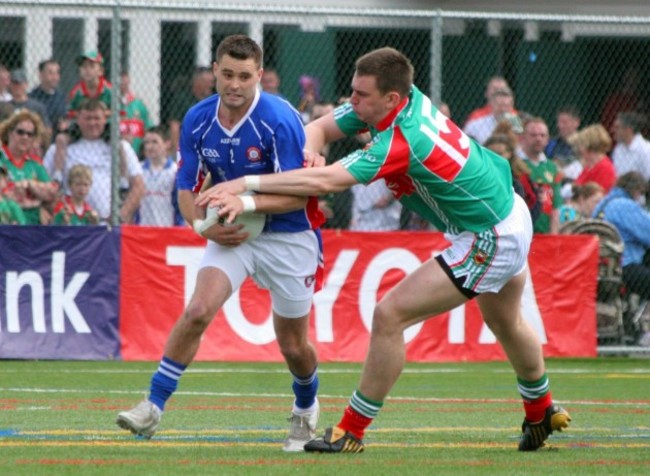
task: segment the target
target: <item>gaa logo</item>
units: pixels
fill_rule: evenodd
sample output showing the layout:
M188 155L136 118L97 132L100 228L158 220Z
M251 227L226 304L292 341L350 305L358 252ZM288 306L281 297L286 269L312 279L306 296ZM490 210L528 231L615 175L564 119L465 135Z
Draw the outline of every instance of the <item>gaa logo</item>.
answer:
M310 275L310 276L305 277L304 281L306 289L312 286L315 281L315 277L314 275Z
M260 149L256 147L249 147L246 152L246 155L249 161L254 162L259 162L262 158L262 154Z
M475 264L479 265L483 265L487 262L488 258L488 254L484 251L482 250L478 250L476 254L474 255L473 260Z

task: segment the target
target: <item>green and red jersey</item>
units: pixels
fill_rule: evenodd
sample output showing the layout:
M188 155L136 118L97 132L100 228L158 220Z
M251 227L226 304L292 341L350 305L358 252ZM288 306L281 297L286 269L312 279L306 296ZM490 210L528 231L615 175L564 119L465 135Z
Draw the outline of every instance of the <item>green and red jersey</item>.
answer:
M9 224L22 225L26 224L25 216L23 212L18 203L13 200L4 197L0 197L0 224Z
M472 140L455 124L438 111L429 98L413 86L410 94L385 118L375 128L360 120L348 102L335 110L335 120L342 132L348 135L369 131L372 138L366 148L356 151L342 159L342 164L358 182L365 184L383 178L397 199L404 205L432 223L438 230L455 234L467 231L478 233L488 229L506 218L513 208L514 196L510 166L506 160Z
M111 103L112 87L111 83L102 76L99 81L99 84L96 93L92 96L85 82L81 81L73 87L68 96L68 117L75 117L83 101L90 98L94 99L98 99L106 105L109 110L111 109Z
M78 210L69 195L64 195L57 203L53 211L54 215L52 223L56 225L92 225L97 224L98 221L97 214L87 202L84 202L80 210Z
M535 184L541 205L541 212L533 224L534 233L550 233L551 217L555 209L559 209L563 203L563 199L561 195L561 176L554 162L545 158L538 161L524 160L530 170L530 180Z
M49 183L51 180L39 157L29 155L20 159L13 157L7 147L3 146L0 150L0 165L5 167L7 171L8 188L13 189L15 183L25 180L32 180ZM24 212L26 224L40 224L40 200L28 193L24 196L14 197Z
M120 131L123 136L132 136L131 146L139 156L142 143L146 130L153 126L149 113L143 101L135 97L133 94L129 93L122 100L120 115Z

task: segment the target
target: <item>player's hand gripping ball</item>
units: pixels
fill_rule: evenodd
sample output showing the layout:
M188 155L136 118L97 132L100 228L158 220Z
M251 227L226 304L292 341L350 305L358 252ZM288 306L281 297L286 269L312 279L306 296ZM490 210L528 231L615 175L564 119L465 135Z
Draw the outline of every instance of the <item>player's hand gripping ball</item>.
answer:
M255 212L245 212L237 216L233 223L229 224L225 224L225 218L218 216L218 207L208 207L206 211L206 217L199 229L201 234L208 229L218 223L227 226L239 224L243 224L244 226L240 232L247 232L249 235L245 242L255 239L262 231L266 222L266 214ZM251 195L255 192L245 192L240 195Z

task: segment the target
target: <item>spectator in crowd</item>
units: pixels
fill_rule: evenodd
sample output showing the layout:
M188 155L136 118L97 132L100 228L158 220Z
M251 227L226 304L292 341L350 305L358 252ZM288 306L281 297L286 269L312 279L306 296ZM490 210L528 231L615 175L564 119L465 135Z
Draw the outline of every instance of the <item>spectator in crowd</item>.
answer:
M606 129L601 124L593 124L582 129L578 132L572 135L569 140L573 147L577 150L584 168L580 175L575 179L575 184L581 185L591 182L597 182L608 193L614 185L616 181L616 172L611 160L606 154L611 150L612 141Z
M300 99L297 108L301 115L304 123L306 124L312 121L312 114L314 105L320 102L320 82L318 78L307 75L301 75L298 81L300 88Z
M28 81L26 73L23 69L16 69L11 72L10 90L13 98L10 102L13 106L15 111L26 109L35 112L40 118L44 126L43 132L39 138L46 144L49 144L52 134L52 126L45 105L39 101L31 98L27 93L28 85Z
M147 107L141 99L135 96L131 89L129 72L122 72L120 82L120 99L121 103L120 122L120 130L122 138L128 141L132 146L137 155L141 156L141 146L146 131L153 126Z
M14 113L14 109L13 105L9 102L0 102L0 122L1 122L7 119Z
M82 164L89 166L93 172L93 182L87 199L92 208L98 212L101 222L108 223L110 219L112 198L111 186L112 168L112 153L110 145L104 138L107 120L106 106L100 99L87 99L80 104L77 113L77 117L81 138L67 146L66 154L61 161L56 153L57 142L49 148L44 159L44 164L54 179L67 184L67 177L73 165ZM120 143L120 181L126 182L129 190L120 206L119 215L121 223L131 223L144 193L144 185L141 165L130 144L122 139ZM71 191L66 187L66 194Z
M622 75L620 87L606 98L604 103L600 122L614 139L615 133L613 128L614 122L619 113L624 112L633 112L641 110L642 104L641 96L639 90L641 79L639 68L635 66L631 66L626 69Z
M92 185L92 170L88 166L81 164L77 164L72 167L68 173L67 182L69 193L62 196L54 207L52 224L57 225L95 225L99 223L99 217L97 213L86 200Z
M12 98L11 94L9 90L10 80L10 73L8 68L4 64L0 63L0 102L9 102Z
M521 123L518 116L513 112L514 108L514 98L510 89L498 89L491 94L489 102L491 113L468 121L465 125L464 132L481 144L492 134L498 123L504 120L510 121L513 125L513 130L517 133L521 133Z
M13 199L6 195L5 190L8 186L7 175L8 174L7 169L4 164L0 164L0 225L22 225L26 224L26 218L19 204Z
M7 169L8 187L12 193L11 197L18 202L24 213L27 224L40 224L49 222L49 217L41 217L41 213L46 214L41 205L47 205L54 200L58 191L57 184L53 182L41 163L40 157L33 155L34 144L43 133L43 125L39 116L35 113L25 109L16 113L0 124L0 139L2 146L0 153L0 165Z
M622 257L623 281L628 290L641 296L645 299L650 299L650 263L646 254L650 248L650 214L642 205L648 186L648 182L640 173L633 171L625 174L618 178L615 186L596 207L592 217L601 218L614 225L618 231L624 243L624 249Z
M215 89L216 83L214 74L211 68L206 66L199 66L194 69L189 90L184 88L175 92L172 98L168 123L170 135L172 151L175 153L178 147L178 142L180 134L180 125L186 113L192 106L215 93Z
M265 68L262 74L260 84L263 91L272 94L284 97L280 92L280 88L281 82L280 77L276 69L270 68Z
M496 127L495 132L486 141L484 145L489 149L508 160L512 173L513 185L514 191L524 199L530 211L533 222L538 218L541 210L541 204L535 186L531 181L530 176L530 170L523 160L516 153L517 137L512 130L511 124L507 121L503 121Z
M467 118L465 125L466 126L468 122L488 116L490 116L493 112L491 101L493 94L498 90L512 90L504 77L496 75L489 78L486 85L485 96L486 103L482 106L471 111ZM516 113L516 111L512 109L511 113Z
M79 110L84 102L89 99L96 99L106 106L103 113L109 118L112 98L112 85L104 76L104 63L103 56L96 51L89 51L76 58L76 63L79 69L80 80L71 90L68 95L68 111L67 115L70 122L63 127L57 124L57 133L55 137L56 151L56 163L62 163L65 159L68 144L80 137L79 127L75 119Z
M622 112L617 115L613 125L614 135L616 141L616 145L612 153L612 158L616 172L617 178L631 171L635 171L641 174L647 181L650 180L650 142L643 137L641 131L645 124L645 117L639 113L631 112Z
M559 220L561 224L579 219L585 217L587 218L591 216L596 206L605 195L605 192L602 186L595 182L588 182L582 185L571 184L571 188L572 194L569 200L560 207L559 212Z
M357 184L351 188L353 196L352 213L352 220L349 228L353 231L391 231L400 229L400 216L402 208L401 204L395 198L392 192L386 185L385 181L381 179L367 185Z
M139 214L139 224L149 226L172 226L176 224L176 211L173 205L173 197L176 192L176 179L177 165L169 153L170 142L168 133L164 127L157 126L148 129L144 137L144 160L142 164L145 192L140 205Z
M541 211L539 216L534 222L534 233L558 233L559 227L559 207L564 203L560 192L561 184L561 176L554 162L548 160L544 152L549 140L549 134L546 122L541 117L533 117L524 122L522 134L520 138L520 144L524 160L530 171L531 182L536 186L539 199L541 203Z
M58 89L60 81L60 65L55 59L48 59L40 62L38 66L39 76L39 84L28 93L29 97L40 102L45 106L49 122L54 131L58 128L60 121L64 120L67 114L66 96Z
M547 158L554 161L563 175L563 182L570 182L576 179L582 171L582 165L568 140L571 135L578 131L581 123L580 113L576 107L571 105L560 107L556 113L557 135L550 140L545 150Z
M103 56L96 51L89 51L77 57L76 62L79 68L79 74L80 80L71 90L68 96L68 113L69 117L75 117L85 99L97 99L106 105L105 114L110 117L112 89L112 85L104 76L104 63Z

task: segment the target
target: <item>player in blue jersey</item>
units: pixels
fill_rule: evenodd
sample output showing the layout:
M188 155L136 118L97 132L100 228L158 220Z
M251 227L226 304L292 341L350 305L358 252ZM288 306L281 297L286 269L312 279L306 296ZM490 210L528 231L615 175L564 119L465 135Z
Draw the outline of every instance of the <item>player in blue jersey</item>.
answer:
M176 389L179 379L198 351L201 337L219 309L248 276L252 276L259 286L270 290L275 332L280 349L293 376L294 401L288 437L283 447L284 451L302 451L305 443L314 437L319 414L316 348L308 340L308 317L322 259L322 248L319 227L324 220L318 209L316 198L263 194L248 198L252 210L268 214L264 230L257 238L247 241L248 234L241 230L243 225L227 226L218 223L207 229L201 226L205 210L195 207L194 201L208 172L214 184L247 175L269 174L303 167L304 130L299 113L284 99L260 91L258 86L262 73L262 50L252 39L242 35L232 35L223 40L217 48L213 70L217 80L217 94L203 100L188 111L183 121L179 146L180 162L177 181L179 206L186 221L194 224L194 229L208 240L191 300L170 334L158 369L152 376L149 397L129 411L118 413L117 425L150 439L158 426L166 402Z

